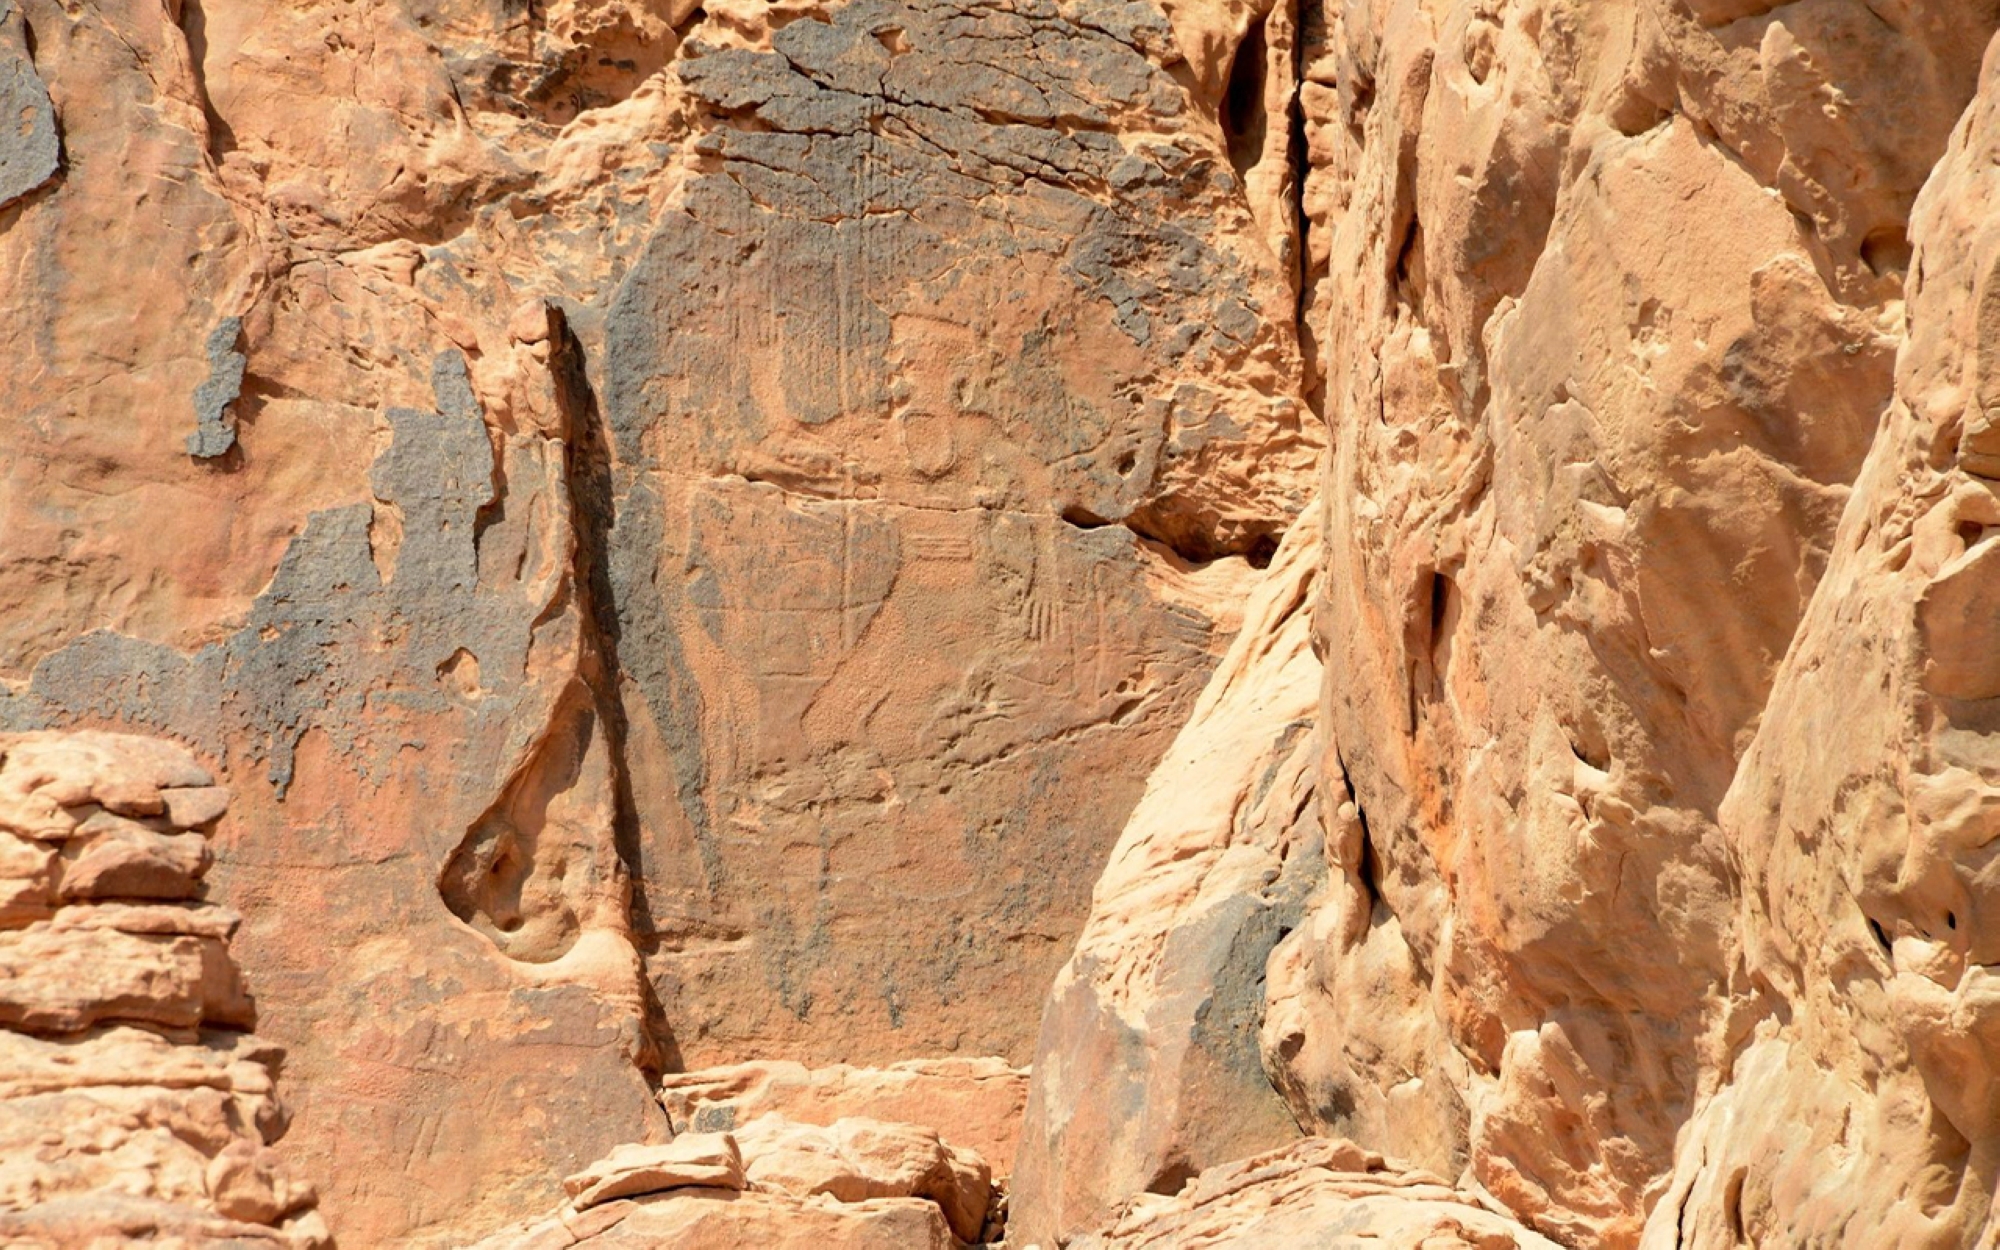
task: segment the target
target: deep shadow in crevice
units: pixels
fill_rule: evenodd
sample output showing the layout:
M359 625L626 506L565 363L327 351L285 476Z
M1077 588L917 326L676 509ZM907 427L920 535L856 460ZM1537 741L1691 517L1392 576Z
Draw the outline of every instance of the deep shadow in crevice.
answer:
M211 160L219 164L227 154L237 149L238 145L234 131L215 109L208 87L204 64L208 46L206 17L202 0L183 0L180 19L180 27L188 46L190 65L196 93L206 121L209 134L208 151Z
M1361 826L1360 862L1358 866L1357 877L1369 903L1371 919L1378 911L1386 909L1386 901L1382 886L1382 867L1369 826L1367 814L1356 804L1357 818Z
M1268 54L1264 19L1260 18L1251 23L1236 51L1220 108L1220 121L1230 162L1240 181L1263 157L1269 116L1265 104Z
M576 548L574 580L588 639L583 665L585 678L593 691L611 765L614 805L614 843L629 881L628 914L635 943L643 950L655 943L657 928L644 887L643 843L627 756L629 723L619 689L621 631L610 574L610 536L617 516L611 453L604 417L588 376L583 348L561 308L552 302L548 306L552 352L550 363L566 439L566 476ZM649 1078L686 1069L676 1038L648 975L640 975L644 1029L655 1053L640 1065Z
M1113 523L1079 505L1072 504L1063 508L1059 514L1061 520L1077 529L1088 530L1106 527Z
M1175 1157L1160 1169L1146 1187L1145 1192L1149 1194L1172 1197L1180 1193L1197 1174L1197 1170L1183 1158Z

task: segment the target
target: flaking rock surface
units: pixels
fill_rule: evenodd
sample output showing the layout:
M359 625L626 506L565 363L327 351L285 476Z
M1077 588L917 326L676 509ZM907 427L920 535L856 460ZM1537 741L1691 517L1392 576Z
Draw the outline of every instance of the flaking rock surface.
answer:
M275 1087L284 1052L253 1033L256 1007L230 951L238 916L201 898L210 840L229 803L229 793L181 747L157 739L87 732L0 735L0 1128L0 1242L34 1250L141 1243L315 1248L329 1245L312 1186L290 1171L271 1146L284 1135L288 1115Z

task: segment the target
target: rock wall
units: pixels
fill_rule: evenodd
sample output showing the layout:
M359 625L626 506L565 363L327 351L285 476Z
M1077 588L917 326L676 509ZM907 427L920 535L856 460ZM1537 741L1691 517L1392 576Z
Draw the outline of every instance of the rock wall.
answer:
M1719 814L1740 876L1740 943L1725 1030L1727 1061L1684 1134L1671 1185L1646 1228L1647 1244L1827 1241L1865 1229L1912 1247L1986 1244L1994 1235L1995 1023L1988 969L1994 936L1989 845L1993 837L1994 592L1990 538L2000 524L1992 432L1996 338L1995 142L2000 140L2000 59L1989 49L1979 89L1915 208L1905 343L1897 360L1895 392L1836 535L1831 560Z
M1383 7L1332 22L1315 64L1335 88L1317 144L1332 147L1327 275L1331 530L1353 538L1331 548L1319 615L1329 677L1324 726L1339 748L1324 784L1351 788L1373 868L1352 881L1394 920L1396 958L1430 1001L1429 1020L1377 1042L1365 1010L1339 988L1386 957L1352 936L1306 952L1284 1068L1301 1120L1477 1181L1544 1230L1570 1239L1629 1243L1656 1198L1707 1063L1700 1044L1732 963L1732 844L1716 813L1831 547L1834 528L1890 390L1912 202L1974 87L1992 6L1637 5ZM1429 1069L1415 1116L1376 1098ZM1365 115L1348 92L1359 79L1375 84Z
M20 1237L336 1237L343 1244L911 1243L1113 1246L1363 1232L1392 1244L1661 1245L1973 1244L1991 1237L1995 1046L1982 1002L1993 612L1983 580L2000 514L2000 298L1990 288L1994 0L321 0L0 0L0 336L16 365L0 383L0 765L70 815L8 826L0 1017L20 1057L0 1139L40 1142L49 1045L88 1051L84 1099L130 1084L182 1144L130 1156L128 1195L54 1146L0 1175ZM183 807L221 778L232 815ZM268 1101L281 1047L290 1130Z
M1347 5L1304 21L1301 103L1307 142L1308 327L1324 359L1328 521L1313 622L1325 674L1317 800L1327 877L1301 920L1266 947L1261 1055L1300 1132L1341 1135L1454 1178L1565 1245L1838 1244L1869 1228L1900 1244L1968 1245L1987 1234L1976 956L1981 787L1979 528L1980 299L1979 55L1996 24L1991 6L1407 5ZM1104 954L1085 937L1050 999L1026 1134L1054 1154L1014 1194L1016 1231L1052 1242L1081 1236L1130 1203L1184 1184L1157 1142L1221 1142L1192 1110L1141 1131L1109 1082L1069 1065L1119 1032L1068 1007L1073 979L1136 995L1122 1018L1152 1022L1191 992L1213 1009L1235 994L1203 955ZM1235 847L1242 822L1208 816L1206 839L1128 826L1126 839L1210 855ZM1185 1107L1234 1079L1205 1073L1164 1087ZM1119 921L1115 857L1085 931ZM1144 1032L1131 1073L1181 1034L1171 1022ZM1150 910L1168 917L1200 895L1192 877ZM1228 739L1245 757L1277 748L1269 728ZM1268 874L1233 897L1269 901L1285 878Z
M1240 618L1243 592L1309 494L1324 433L1303 398L1290 36L1275 32L1226 110L1232 42L1198 41L1149 4L691 4L660 2L18 0L0 18L0 89L22 123L0 150L0 331L16 365L0 388L9 447L0 495L0 728L99 726L173 735L219 768L238 795L209 887L245 917L236 945L296 1094L287 1148L344 1244L460 1243L550 1207L560 1179L621 1144L669 1136L661 1075L763 1060L862 1068L937 1057L1026 1061L1043 988L1081 925L1097 868Z

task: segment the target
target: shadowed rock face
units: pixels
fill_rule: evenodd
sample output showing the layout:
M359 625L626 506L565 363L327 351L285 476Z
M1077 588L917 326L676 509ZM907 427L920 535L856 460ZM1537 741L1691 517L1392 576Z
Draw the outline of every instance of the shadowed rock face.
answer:
M1996 1035L1984 1002L1993 717L2000 340L1991 215L1994 5L1678 0L724 0L0 1L0 721L9 744L96 743L126 768L33 773L74 830L14 821L0 889L0 1025L19 1046L88 1050L88 1088L213 1089L140 1098L180 1145L111 1150L142 1186L17 1150L0 1169L0 1226L23 1237L341 1238L344 1244L949 1244L975 1235L1049 1247L1371 1235L1397 1245L1819 1244L1877 1227L1900 1244L1966 1245L1990 1236ZM0 1089L0 1141L39 1141L37 1056ZM291 1128L265 1104L280 1044Z

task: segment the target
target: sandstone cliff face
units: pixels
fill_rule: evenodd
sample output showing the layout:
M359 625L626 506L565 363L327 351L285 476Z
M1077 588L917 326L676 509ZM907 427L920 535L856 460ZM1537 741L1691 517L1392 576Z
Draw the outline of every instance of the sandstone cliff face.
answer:
M1963 1089L1984 1067L1968 966L1977 868L1944 848L1977 845L1977 711L1912 710L1887 673L1983 696L1972 655L1989 608L1968 570L1939 568L1978 533L1977 511L1892 593L1837 571L1814 599L1842 517L1944 505L1946 480L1851 489L1901 369L1951 374L1933 428L1979 425L1976 261L1935 288L1925 240L1965 236L1981 202L1946 139L1976 89L1991 7L1383 4L1341 6L1303 24L1309 330L1324 362L1328 517L1314 624L1325 673L1316 795L1326 882L1270 953L1259 1028L1265 1069L1297 1121L1264 1131L1338 1134L1455 1178L1566 1244L1828 1244L1880 1227L1890 1239L1962 1245L1982 1231L1990 1193ZM1206 1155L1202 1097L1247 1079L1181 1070L1138 1102L1067 1059L1112 1045L1122 1025L1069 1009L1081 982L1110 997L1143 988L1121 1017L1151 1023L1177 999L1216 1015L1241 994L1205 953L1160 958L1152 928L1215 905L1201 871L1168 876L1144 920L1115 898L1132 845L1232 854L1243 822L1222 813L1200 838L1135 819L1104 880L1084 939L1051 996L1026 1135L1053 1153L1014 1194L1015 1232L1052 1241L1082 1236L1146 1190L1170 1195ZM1124 1072L1150 1072L1183 1044L1176 1022L1131 1032ZM1815 697L1773 685L1787 648L1829 687ZM1228 734L1209 749L1250 754L1285 749L1270 726ZM1274 865L1234 897L1269 907L1293 870ZM1937 750L1956 768L1923 818L1911 774L1947 772ZM1906 973L1899 999L1872 989L1895 942ZM1889 416L1874 455L1917 456ZM1826 927L1844 917L1853 953L1843 960ZM1913 531L1902 519L1875 539L1884 553ZM1827 619L1816 654L1806 604Z
M1697 1043L1730 963L1730 842L1716 811L1824 562L1836 520L1889 391L1911 203L1972 88L1991 8L1643 5L1533 6L1426 16L1401 5L1330 26L1322 66L1337 87L1357 70L1376 85L1366 118L1341 94L1320 142L1337 147L1327 261L1331 528L1354 539L1330 549L1319 620L1329 674L1324 727L1338 748L1323 784L1351 788L1373 868L1348 880L1394 929L1392 957L1366 948L1377 926L1303 953L1291 1025L1271 1031L1300 1117L1436 1168L1469 1168L1487 1190L1549 1232L1626 1243L1654 1201L1706 1061ZM1428 993L1431 1021L1381 1038L1342 984L1387 962Z
M2000 523L1993 446L1996 262L1994 144L2000 137L2000 60L1989 50L1979 89L1915 208L1906 341L1897 362L1895 393L1841 523L1827 570L1720 813L1742 879L1738 984L1726 1033L1728 1065L1687 1130L1672 1182L1647 1228L1648 1244L1828 1241L1868 1229L1888 1243L1931 1246L1983 1245L1993 1238L1995 1024L1990 986L1993 696L1991 527Z
M21 120L0 182L0 297L9 347L0 722L23 729L97 723L177 735L238 790L211 887L247 917L237 945L298 1092L288 1145L343 1240L460 1240L548 1207L557 1179L618 1145L672 1133L652 1087L663 1070L757 1060L876 1064L940 1054L1027 1059L1042 990L1081 922L1098 864L1235 626L1247 580L1303 505L1324 433L1302 400L1289 44L1271 40L1253 92L1222 115L1228 47L1186 58L1173 21L1148 5L306 3L23 0L5 11L2 83ZM493 1105L521 1109L514 1133L486 1131Z
M146 1235L389 1244L949 1244L1000 1235L1016 1245L1272 1244L1338 1229L1399 1245L1966 1243L1991 1235L1995 1045L1981 995L1993 611L1985 579L2000 468L1991 217L1993 2L1854 0L537 0L0 0L0 331L12 359L0 402L0 770L48 819L11 817L0 917L0 1039L21 1050L1 1121L0 1221L51 1244ZM65 1099L118 1108L101 1158L70 1143ZM270 1097L281 1047L289 1131Z

